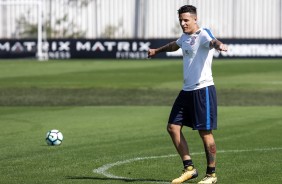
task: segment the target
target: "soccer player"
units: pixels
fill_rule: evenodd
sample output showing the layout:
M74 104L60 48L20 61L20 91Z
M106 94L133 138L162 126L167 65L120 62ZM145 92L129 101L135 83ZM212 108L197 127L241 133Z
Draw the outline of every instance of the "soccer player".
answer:
M174 184L178 184L197 177L198 173L192 161L187 142L182 132L183 125L198 131L204 145L206 155L207 165L206 176L198 183L202 184L217 183L217 178L215 173L216 161L216 146L212 130L217 129L217 104L216 91L212 75L212 62L214 50L223 51L227 51L227 46L215 38L209 29L199 27L197 23L197 14L196 7L189 5L184 5L178 10L179 22L182 29L183 33L179 39L159 48L148 50L148 57L150 58L161 52L166 52L175 51L181 48L183 53L183 70L184 82L183 87L175 101L170 114L167 126L167 130L171 137L173 143L183 162L184 169L182 175L171 182Z

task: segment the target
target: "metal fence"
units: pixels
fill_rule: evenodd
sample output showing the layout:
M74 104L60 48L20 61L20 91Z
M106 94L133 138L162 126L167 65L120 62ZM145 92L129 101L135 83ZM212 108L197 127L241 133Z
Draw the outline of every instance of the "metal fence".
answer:
M138 38L142 39L155 38L173 38L177 37L182 33L178 23L177 9L184 4L190 4L195 5L198 9L198 17L200 25L211 29L216 36L222 38L255 38L282 39L282 0L181 0L0 0L0 39L21 38L36 38L38 29L40 29L38 25L41 16L43 37L52 38L85 38L89 39L106 38Z

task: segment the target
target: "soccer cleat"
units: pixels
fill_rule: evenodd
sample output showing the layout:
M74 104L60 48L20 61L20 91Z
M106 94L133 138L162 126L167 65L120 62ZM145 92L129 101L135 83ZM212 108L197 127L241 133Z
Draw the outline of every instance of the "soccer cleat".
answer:
M190 165L187 169L183 170L183 171L182 175L178 178L174 179L172 182L172 184L180 184L186 181L197 177L198 175L197 170L191 166Z
M211 174L206 174L206 176L199 182L197 183L200 184L213 184L217 183L217 178L215 173Z

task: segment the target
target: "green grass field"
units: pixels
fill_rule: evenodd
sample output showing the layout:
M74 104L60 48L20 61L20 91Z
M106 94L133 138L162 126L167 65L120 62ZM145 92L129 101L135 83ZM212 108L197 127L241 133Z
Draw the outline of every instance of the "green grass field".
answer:
M100 184L143 183L168 183L181 173L182 164L166 131L166 124L171 106L182 85L182 61L171 60L163 61L154 59L142 61L132 61L128 60L106 61L89 60L81 61L74 60L41 62L22 60L0 61L0 123L1 127L0 142L0 184L14 184L53 183L64 184L75 183L79 184L94 183ZM282 120L282 60L215 60L213 67L213 72L218 94L219 107L218 122L218 130L214 132L217 144L218 153L217 158L217 171L219 183L228 184L280 184L282 180L281 172L282 144L281 140ZM204 176L206 167L205 158L201 141L197 132L186 128L184 131L189 143L195 166L199 169L200 177L187 183L196 183ZM64 135L63 145L57 147L47 146L44 139L47 131L55 128L61 130Z

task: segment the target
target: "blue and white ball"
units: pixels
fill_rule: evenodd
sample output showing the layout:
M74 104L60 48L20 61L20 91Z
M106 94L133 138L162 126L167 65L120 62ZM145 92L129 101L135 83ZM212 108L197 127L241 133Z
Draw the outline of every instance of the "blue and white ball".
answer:
M63 140L63 134L58 130L55 129L48 131L46 135L46 141L48 145L52 146L56 146L61 145L61 144Z

